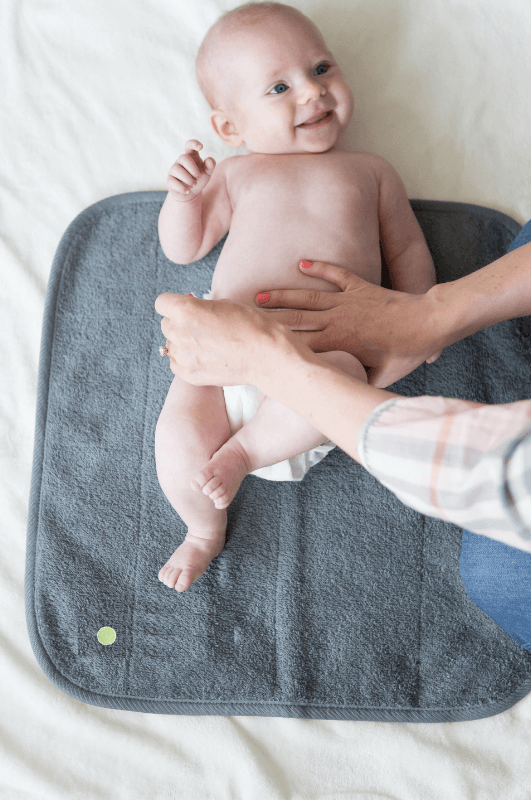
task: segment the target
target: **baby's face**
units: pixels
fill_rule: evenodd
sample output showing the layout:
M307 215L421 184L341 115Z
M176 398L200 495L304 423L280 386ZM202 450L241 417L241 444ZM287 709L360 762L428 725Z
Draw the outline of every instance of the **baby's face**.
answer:
M236 147L243 143L251 153L321 153L332 149L349 124L354 108L353 96L341 70L320 36L309 25L274 15L258 24L239 29L230 41L227 51L222 89L224 96L230 98L231 110L227 113L240 135L228 143Z

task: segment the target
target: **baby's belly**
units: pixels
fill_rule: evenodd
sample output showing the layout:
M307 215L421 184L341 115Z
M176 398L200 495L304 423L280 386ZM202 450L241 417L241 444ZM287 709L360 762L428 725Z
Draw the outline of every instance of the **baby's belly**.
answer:
M337 285L324 279L305 275L298 266L300 257L291 252L285 254L261 250L253 250L253 254L228 246L228 240L221 253L213 275L211 291L211 300L227 299L256 308L255 298L258 293L280 289L302 290L308 289L333 293L343 291ZM350 258L344 254L333 253L326 258L327 262L346 269L372 283L381 285L381 262L379 248L371 258L360 258L360 253L353 254ZM324 255L314 260L325 260Z

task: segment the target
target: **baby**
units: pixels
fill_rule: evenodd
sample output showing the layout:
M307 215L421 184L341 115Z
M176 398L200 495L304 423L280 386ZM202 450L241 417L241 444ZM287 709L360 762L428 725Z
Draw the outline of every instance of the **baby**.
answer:
M209 30L197 54L198 82L211 108L211 124L224 143L236 148L244 145L249 153L228 158L216 165L213 158L200 158L201 142L192 139L171 169L167 181L168 193L159 217L159 238L166 257L181 265L202 259L229 232L214 272L209 300L227 299L255 307L254 297L265 288L309 289L337 292L339 288L325 280L304 275L298 267L301 256L339 265L376 284L381 284L381 244L394 290L423 294L436 283L432 259L401 180L389 163L371 152L347 152L339 143L352 117L354 100L344 75L315 25L298 10L279 3L250 3L225 14ZM274 480L299 480L335 446L303 418L249 386L194 386L175 376L157 424L155 446L158 478L166 497L188 527L185 539L159 572L159 579L167 586L184 592L199 577L224 546L228 507L247 473ZM350 353L335 351L315 355L356 378L366 380L365 368Z

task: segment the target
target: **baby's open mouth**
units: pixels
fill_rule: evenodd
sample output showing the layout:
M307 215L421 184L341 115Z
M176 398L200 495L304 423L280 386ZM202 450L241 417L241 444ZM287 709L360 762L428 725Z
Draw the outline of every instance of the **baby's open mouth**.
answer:
M324 113L311 122L302 123L296 127L311 127L316 126L327 121L333 115L331 110Z

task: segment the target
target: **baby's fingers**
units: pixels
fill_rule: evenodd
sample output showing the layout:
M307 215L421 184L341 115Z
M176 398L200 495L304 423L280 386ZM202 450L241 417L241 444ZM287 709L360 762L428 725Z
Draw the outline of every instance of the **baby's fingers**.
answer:
M185 154L179 160L188 165L190 164L194 166L189 170L198 178L200 173L204 171L204 164L199 154L199 150L203 149L202 143L197 140L188 140L185 145Z
M191 165L180 163L180 160L174 164L170 170L169 175L170 175L190 186L194 185L197 179L201 174L195 165Z
M187 170L194 179L198 179L203 172L203 163L197 153L195 153L196 159L194 158L194 154L187 153L180 156L173 166L171 172L173 171L173 168L178 168L179 166Z
M178 180L172 176L168 176L166 183L166 187L168 191L172 192L178 195L189 195L191 189L185 184Z
M203 145L197 140L188 140L185 145L186 153L180 156L170 169L166 183L168 191L173 191L177 195L187 195L186 200L191 199L202 191L210 179L216 165L215 159L207 158L204 163L199 156L198 149L202 149Z
M184 167L176 162L171 169L167 181L167 188L180 192L185 193L196 185L197 179Z
M197 140L191 139L186 142L185 147L185 153L189 153L203 149L203 146L201 142Z
M200 141L191 139L187 141L185 145L185 157L192 160L194 164L198 167L200 171L204 171L208 174L211 175L215 167L216 163L214 159L210 157L203 162L198 151L204 148Z

